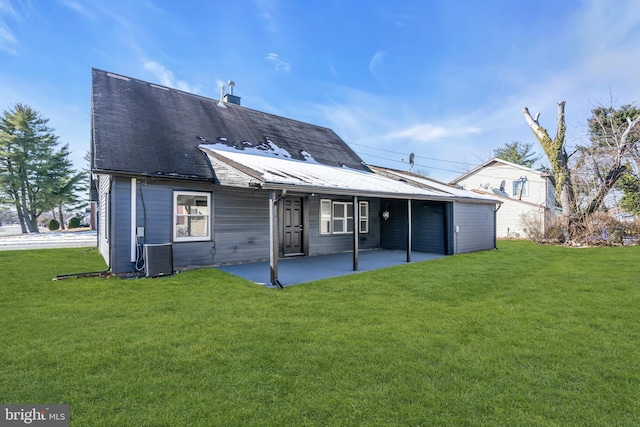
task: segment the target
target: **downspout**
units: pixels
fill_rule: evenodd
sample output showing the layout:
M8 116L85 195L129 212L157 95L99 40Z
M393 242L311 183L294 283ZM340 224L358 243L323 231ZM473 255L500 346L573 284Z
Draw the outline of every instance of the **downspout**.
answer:
M136 178L131 178L131 207L130 244L130 259L132 263L135 263L137 259L137 244L136 240L137 210L137 204L136 193L137 189L136 182L137 184Z
M494 249L498 250L497 245L497 213L500 209L502 205L503 204L498 204L496 209L494 211L494 234L493 232L494 240Z

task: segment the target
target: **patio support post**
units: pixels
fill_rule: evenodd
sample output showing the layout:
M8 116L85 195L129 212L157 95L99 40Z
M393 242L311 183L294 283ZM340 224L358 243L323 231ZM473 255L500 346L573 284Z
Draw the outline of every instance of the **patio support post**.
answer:
M408 198L408 205L407 203L408 210L408 214L407 219L408 223L407 230L408 230L407 235L407 255L406 260L407 262L411 262L412 240L412 200Z
M360 217L359 208L358 196L353 196L353 234L354 238L353 243L353 270L358 272L358 263L359 241L359 215Z
M278 242L277 209L277 202L278 200L275 191L271 191L269 198L269 215L270 257L270 281L272 285L282 288L278 278L278 249L279 245Z

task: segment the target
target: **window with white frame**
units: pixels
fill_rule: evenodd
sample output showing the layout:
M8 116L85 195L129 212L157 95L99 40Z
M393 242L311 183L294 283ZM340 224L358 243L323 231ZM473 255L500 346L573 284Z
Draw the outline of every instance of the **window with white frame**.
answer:
M369 221L369 206L368 202L364 201L360 201L359 204L360 213L359 214L359 233L369 233L369 226L368 228Z
M189 241L203 241L211 239L211 193L203 192L176 191L173 193L174 199L174 225L173 240L176 242Z
M352 202L334 201L327 199L320 200L320 234L324 235L337 234L344 234L353 233L353 222L354 214ZM369 202L363 201L358 203L360 215L359 222L359 233L369 233Z
M331 226L332 218L332 201L327 199L322 199L320 209L320 234L331 234L332 230Z
M513 197L520 197L520 193L522 190L522 196L527 197L528 195L528 181L520 179L521 180L513 181Z
M353 204L348 202L333 202L332 221L333 230L333 234L340 234L351 233L353 230Z

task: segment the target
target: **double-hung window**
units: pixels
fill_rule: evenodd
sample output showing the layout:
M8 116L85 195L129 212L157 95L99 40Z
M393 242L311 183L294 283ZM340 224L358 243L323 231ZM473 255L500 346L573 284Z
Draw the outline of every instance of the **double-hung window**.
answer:
M211 193L203 192L175 191L173 194L174 215L173 216L174 225L173 240L176 242L191 241L205 241L211 239Z
M354 211L352 202L334 201L327 199L322 199L320 205L320 234L324 235L337 234L346 234L353 233L353 227ZM358 202L360 216L359 221L359 233L369 233L369 204L365 201Z
M518 181L513 181L513 197L520 197L520 194L522 190L522 196L527 198L528 194L528 181L524 180L516 180Z

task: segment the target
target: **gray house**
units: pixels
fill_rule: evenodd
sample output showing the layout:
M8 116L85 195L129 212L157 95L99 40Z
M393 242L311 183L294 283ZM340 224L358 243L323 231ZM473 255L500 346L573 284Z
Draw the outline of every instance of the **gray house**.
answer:
M494 248L496 200L417 177L406 177L388 170L369 168L333 130L241 107L239 97L228 94L219 101L100 70L94 69L92 89L92 170L98 207L98 247L114 274L125 276L145 273L149 276L173 273L176 269L270 260L271 282L278 285L278 260L284 257L311 256L342 252L353 252L353 269L358 269L358 253L363 250L396 249L406 250L408 262L412 251L432 252L446 255Z

